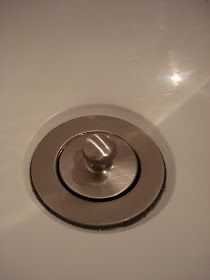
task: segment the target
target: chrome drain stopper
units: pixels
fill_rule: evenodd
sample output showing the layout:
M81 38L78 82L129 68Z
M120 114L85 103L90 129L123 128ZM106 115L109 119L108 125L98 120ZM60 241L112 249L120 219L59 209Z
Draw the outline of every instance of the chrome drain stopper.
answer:
M138 160L133 150L125 141L118 137L107 133L100 133L87 133L76 137L69 141L69 142L65 147L60 156L58 163L58 170L64 183L69 189L82 196L94 199L106 199L115 197L125 191L131 186L137 175L138 169Z
M58 217L68 222L82 227L96 229L107 229L119 226L124 226L134 222L144 215L155 205L159 198L164 187L165 177L165 167L162 155L158 147L149 136L146 135L142 130L128 122L120 119L104 116L88 116L73 119L53 129L39 144L36 149L32 158L30 170L32 186L37 197L48 210Z

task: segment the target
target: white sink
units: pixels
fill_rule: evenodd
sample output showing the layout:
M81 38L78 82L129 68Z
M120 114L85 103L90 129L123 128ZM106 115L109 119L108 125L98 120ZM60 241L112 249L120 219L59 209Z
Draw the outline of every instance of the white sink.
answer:
M75 0L63 1L32 1L0 1L0 23L2 66L2 72L0 86L0 154L1 162L0 175L1 179L0 198L0 280L26 280L44 279L55 280L84 279L105 280L110 279L155 280L206 280L210 279L210 177L209 173L210 157L210 2L206 0L118 1ZM36 144L52 127L73 115L76 107L81 106L81 114L87 112L103 112L109 105L118 106L115 110L110 110L110 114L126 116L125 110L131 110L137 123L139 115L157 128L156 136L166 158L168 173L167 187L159 204L145 220L125 230L109 232L95 232L78 229L55 218L45 210L36 199L31 189L28 173L31 154Z

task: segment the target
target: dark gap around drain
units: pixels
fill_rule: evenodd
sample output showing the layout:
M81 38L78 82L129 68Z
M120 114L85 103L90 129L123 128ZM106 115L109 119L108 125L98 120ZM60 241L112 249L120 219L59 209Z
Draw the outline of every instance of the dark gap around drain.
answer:
M138 165L137 172L137 173L134 180L130 186L128 186L128 188L121 193L115 196L107 198L101 199L87 197L80 194L71 189L64 181L59 171L59 164L60 157L64 149L61 149L58 154L56 162L56 173L60 182L66 190L74 195L79 198L85 200L95 202L102 202L111 201L119 198L127 194L135 187L137 183L140 179L141 171L141 162L139 157L135 151L136 150L132 149L136 156Z

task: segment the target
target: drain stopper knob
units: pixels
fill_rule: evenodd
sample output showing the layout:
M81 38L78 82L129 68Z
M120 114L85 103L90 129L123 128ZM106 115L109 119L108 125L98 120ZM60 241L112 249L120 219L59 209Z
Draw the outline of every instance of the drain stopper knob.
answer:
M106 171L110 169L113 165L115 157L117 153L117 147L116 143L112 140L109 134L105 133L92 133L87 135L87 137L84 142L82 147L83 155L85 159L85 164L88 169L92 172L96 173Z

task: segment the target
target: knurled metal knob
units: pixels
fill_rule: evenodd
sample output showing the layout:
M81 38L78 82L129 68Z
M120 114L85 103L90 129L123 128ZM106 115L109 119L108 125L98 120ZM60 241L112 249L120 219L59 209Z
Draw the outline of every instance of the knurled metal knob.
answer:
M109 135L105 133L90 133L86 138L83 144L82 151L83 151L83 155L85 159L86 166L90 171L95 172L102 172L110 169L112 166L117 153L117 146L113 139L111 139L110 135Z

